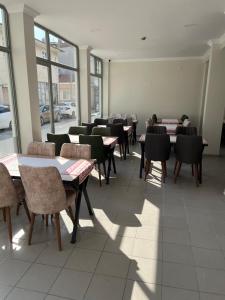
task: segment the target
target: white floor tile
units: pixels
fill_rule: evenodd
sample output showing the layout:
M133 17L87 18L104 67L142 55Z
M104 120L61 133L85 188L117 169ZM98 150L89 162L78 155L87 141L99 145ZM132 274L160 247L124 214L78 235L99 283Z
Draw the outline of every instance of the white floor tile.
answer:
M223 254L221 251L205 249L203 248L199 248L193 247L192 249L196 265L200 267L204 267L216 269L224 269L225 271L225 259Z
M161 300L161 286L159 285L152 284L141 282L134 281L128 280L126 284L126 286L123 300Z
M107 276L99 275L94 275L94 276L89 287L85 298L83 299L88 300L122 300L124 290L125 286L125 280L119 278Z
M60 274L59 276L52 287L49 293L57 296L69 298L78 300L82 300L87 289L89 285L92 275L91 273L84 272L80 272L73 270L64 269Z
M105 251L122 254L127 255L129 258L132 254L132 253L134 245L134 238L132 238L124 236L122 237L120 236L115 239L114 240L110 238L107 241L104 250Z
M8 295L7 300L32 300L41 300L45 299L46 295L42 293L26 290L24 289L16 288Z
M200 300L225 300L225 296L216 294L202 293L200 293Z
M0 284L11 285L15 285L17 281L21 278L26 271L30 265L30 263L12 259L7 259L0 264Z
M205 292L222 294L225 295L225 271L219 270L210 269L202 268L197 268L197 274L199 283L199 287L200 291Z
M169 262L173 262L180 263L188 265L194 265L194 261L192 252L192 248L190 246L180 245L172 243L163 243L163 260Z
M39 291L42 292L47 293L60 271L60 269L59 268L47 265L35 264L33 264L18 283L17 286L18 287L35 291Z
M162 290L162 300L199 300L199 293L197 292L181 289L169 287L164 287L163 285Z
M166 242L174 243L184 245L190 245L190 235L188 231L186 230L181 230L170 228L164 228L163 231L163 241Z
M140 239L135 239L134 244L133 252L133 256L145 258L158 259L158 260L162 259L162 243L158 242L160 241L155 241Z

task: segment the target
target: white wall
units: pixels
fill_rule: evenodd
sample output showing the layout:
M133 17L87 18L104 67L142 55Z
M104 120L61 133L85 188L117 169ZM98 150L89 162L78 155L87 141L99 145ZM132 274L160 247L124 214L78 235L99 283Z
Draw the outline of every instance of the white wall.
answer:
M109 100L110 98L109 109L109 113L132 112L137 112L139 122L138 129L139 133L145 131L145 120L155 113L160 117L174 117L178 118L184 113L188 115L192 121L194 125L198 126L201 102L201 96L204 66L203 61L195 59L188 59L177 61L157 61L111 62L110 67L110 91Z

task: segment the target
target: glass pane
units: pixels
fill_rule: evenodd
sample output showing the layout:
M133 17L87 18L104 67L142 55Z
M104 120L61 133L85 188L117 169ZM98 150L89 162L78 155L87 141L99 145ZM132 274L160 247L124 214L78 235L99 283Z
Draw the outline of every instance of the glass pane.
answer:
M51 34L49 35L50 43L50 47L51 61L57 62L59 63L73 67L77 67L76 54L76 48L70 44L59 38Z
M11 153L17 151L16 144L16 138L15 127L12 108L13 108L11 91L9 71L8 58L8 54L0 51L0 71L1 69L0 76L0 153Z
M93 76L91 76L91 115L93 120L97 117L101 117L101 112L102 108L101 106L102 92L101 83L102 85L101 78L100 78Z
M35 42L36 56L41 58L46 59L48 58L47 51L46 36L46 34L45 30L42 29L37 26L34 26L34 32Z
M52 88L53 94L54 113L54 117L55 133L67 133L70 126L78 125L78 85L77 72L62 68L57 67L52 65L52 80L53 84Z
M96 69L97 73L97 74L101 75L102 73L102 65L100 60L97 60L97 62L96 66L97 70Z
M0 8L0 46L7 46L6 31L6 24L5 20L6 18L6 14L4 10L5 9Z
M90 56L90 72L91 74L95 74L95 58L92 56Z
M40 117L41 125L42 141L46 141L47 139L47 133L51 133L51 117L50 104L49 83L48 71L48 67L40 65L37 65L38 88L39 101L40 107Z

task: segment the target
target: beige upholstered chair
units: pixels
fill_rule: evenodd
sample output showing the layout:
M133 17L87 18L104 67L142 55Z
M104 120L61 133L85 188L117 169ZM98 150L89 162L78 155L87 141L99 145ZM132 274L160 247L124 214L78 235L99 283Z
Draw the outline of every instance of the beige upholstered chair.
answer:
M76 198L76 192L73 190L65 190L58 170L54 167L42 167L38 168L27 166L19 166L19 168L22 180L26 193L27 204L29 209L31 213L31 222L28 243L30 246L35 218L37 214L45 215L54 214L58 243L58 247L61 252L62 248L61 241L60 225L60 221L59 216L61 211L65 209L69 209L69 213L73 222L72 210L71 206L74 202Z
M32 142L28 145L27 154L30 155L43 156L54 157L55 155L55 144L53 143L35 142Z
M14 181L12 180L8 171L4 164L0 163L0 187L1 185L0 192L0 207L3 211L3 215L4 219L7 223L8 227L9 239L11 243L12 241L12 234L11 215L10 210L11 206L15 205L18 203L23 202L27 214L29 219L29 212L27 208L25 200L24 201L25 196L22 184L19 180Z
M91 146L86 144L78 144L68 143L64 143L62 146L60 154L60 156L65 158L72 159L91 159Z

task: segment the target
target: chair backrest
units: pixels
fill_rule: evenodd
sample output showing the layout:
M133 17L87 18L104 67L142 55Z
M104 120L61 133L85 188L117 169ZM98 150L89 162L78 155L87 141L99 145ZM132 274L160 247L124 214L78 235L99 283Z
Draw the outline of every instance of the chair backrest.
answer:
M157 123L157 118L156 114L153 114L152 116L152 120L154 124Z
M126 126L127 124L127 119L120 118L116 118L113 120L113 124L122 124Z
M95 123L86 123L82 122L82 126L86 126L87 128L87 135L91 135L92 129L92 128L96 126Z
M111 136L111 128L109 127L104 127L106 128L102 127L93 127L92 130L92 135L96 135L107 136Z
M108 124L107 127L109 127L111 130L111 136L118 137L118 144L122 144L125 143L125 134L123 128L123 124Z
M176 130L176 135L182 134L183 135L197 135L197 128L195 127L188 127L178 126Z
M145 155L146 159L156 161L165 161L169 159L171 146L170 145L170 139L169 135L165 134L156 134L148 133L146 134L145 145Z
M167 132L167 128L164 126L148 126L146 132L146 133L161 134L166 134Z
M48 133L47 136L47 138L48 142L52 142L55 143L55 155L58 156L60 155L61 148L64 143L70 143L70 139L68 135L69 134L52 134Z
M1 185L0 192L0 208L11 206L17 203L17 196L16 191L14 186L10 175L7 169L4 164L0 163L0 187Z
M183 114L180 119L182 122L186 119L190 119L189 118L186 114Z
M202 158L203 147L202 138L201 136L187 135L178 135L177 138L175 148L176 158L177 160L185 163L192 164L200 162Z
M98 118L97 117L94 121L95 126L100 125L107 125L108 123L108 119Z
M60 154L60 156L65 158L72 159L91 159L91 146L89 145L82 144L64 143L62 146Z
M66 195L64 187L59 172L56 167L34 167L22 165L19 168L23 184L26 194L26 198L28 207L31 212L38 214L53 214L62 210L66 207Z
M106 155L104 146L102 136L98 135L80 135L79 138L79 143L82 144L86 144L91 145L91 157L92 159L96 159L98 164L99 163L104 162L106 159Z
M53 157L55 156L55 143L35 142L31 142L28 146L27 150L27 154L30 155L46 156Z
M73 126L75 127L71 127L70 126L69 131L68 133L72 135L76 135L83 134L87 135L88 134L88 130L87 126Z

